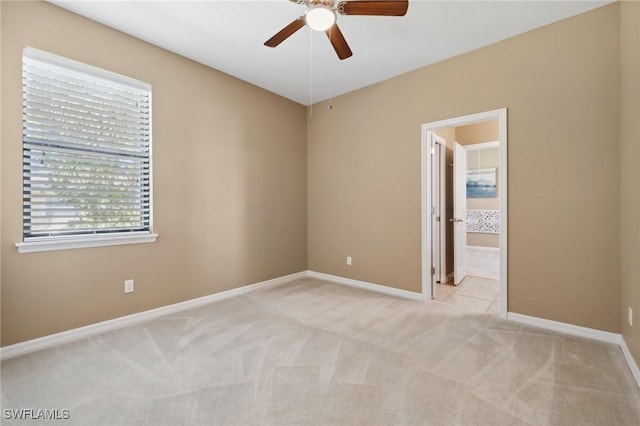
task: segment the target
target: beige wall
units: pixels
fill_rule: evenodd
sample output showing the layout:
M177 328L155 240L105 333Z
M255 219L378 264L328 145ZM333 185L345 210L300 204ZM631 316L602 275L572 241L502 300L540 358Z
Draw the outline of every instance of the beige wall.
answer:
M306 269L307 229L309 269L420 291L420 124L503 107L509 107L509 311L622 333L636 359L640 363L640 271L637 260L640 255L639 126L640 101L638 93L640 4L628 2L608 6L334 99L334 110L317 107L308 122L304 108L267 92L47 4L1 2L0 109L1 146L0 251L2 296L2 346L20 341ZM18 255L14 243L20 240L20 53L25 44L150 82L154 89L155 224L161 238L154 244ZM136 278L136 293L123 295L122 280ZM634 307L636 326L626 326L626 306ZM622 252L622 292L619 285L620 247ZM538 182L531 181L542 165L545 171ZM345 256L354 256L353 266L345 267Z
M621 96L620 126L621 156L621 241L622 289L621 314L622 332L626 342L638 365L640 365L640 261L640 198L640 28L640 2L623 1L620 6L621 72L620 90ZM632 307L634 314L634 326L630 327L627 321L627 307Z
M490 120L479 123L463 126L455 127L456 135L456 139L461 145L465 145L488 142L499 141L499 124L498 120Z
M510 311L613 332L620 332L619 237L619 152L617 146L619 131L619 7L616 3L333 99L333 110L318 104L308 122L309 267L313 270L419 292L421 288L420 169L420 124L504 107L508 107L509 219L508 307ZM347 267L344 260L347 255L353 256L353 266Z
M2 346L280 276L307 269L306 236L306 114L305 107L46 3L2 2L2 147L2 240ZM23 45L34 47L149 82L153 87L154 221L159 238L157 243L28 254L18 254L14 244L21 240L21 57ZM123 294L123 279L135 278L136 292Z
M2 185L2 172L0 169L0 332L1 330L1 323L2 285L2 275L1 271L2 259L3 246L2 241L2 199L1 193ZM3 121L2 108L2 101L3 97L2 92L2 85L0 81L0 167L2 164L2 136L1 132L4 127ZM3 40L1 27L3 22L2 7L0 7L0 77L1 79L2 67L2 44ZM0 341L0 346L2 345Z

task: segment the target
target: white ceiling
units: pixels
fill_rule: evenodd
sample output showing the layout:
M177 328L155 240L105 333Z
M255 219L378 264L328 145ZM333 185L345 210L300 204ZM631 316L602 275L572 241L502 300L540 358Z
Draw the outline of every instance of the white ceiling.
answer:
M305 105L324 100L493 43L547 24L611 3L611 0L495 1L450 1L410 0L407 16L402 17L338 16L338 23L354 55L343 61L338 60L325 34L303 28L274 49L263 46L265 41L290 22L304 13L306 7L286 0L178 1L48 0L59 6L206 65L224 72Z

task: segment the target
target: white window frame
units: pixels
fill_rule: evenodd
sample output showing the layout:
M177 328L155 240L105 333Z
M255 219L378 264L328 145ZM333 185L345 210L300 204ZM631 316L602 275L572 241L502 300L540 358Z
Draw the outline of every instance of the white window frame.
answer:
M148 156L149 166L149 230L100 233L92 233L88 232L83 234L34 237L24 237L25 232L24 221L22 221L23 241L15 244L19 253L26 253L59 250L72 249L155 242L158 236L153 231L153 169L151 107L151 86L143 82L108 71L28 47L23 49L23 57L34 59L54 65L63 67L71 71L78 72L134 87L149 91L149 152ZM24 169L22 169L22 184L25 180ZM23 207L21 202L21 211Z

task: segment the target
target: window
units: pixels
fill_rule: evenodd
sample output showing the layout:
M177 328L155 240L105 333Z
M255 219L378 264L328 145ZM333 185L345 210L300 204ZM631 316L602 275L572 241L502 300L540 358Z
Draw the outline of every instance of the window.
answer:
M151 92L149 84L33 49L27 48L23 52L23 242L17 244L19 251L24 252L155 241L156 235L152 234L151 207L151 147L150 122Z

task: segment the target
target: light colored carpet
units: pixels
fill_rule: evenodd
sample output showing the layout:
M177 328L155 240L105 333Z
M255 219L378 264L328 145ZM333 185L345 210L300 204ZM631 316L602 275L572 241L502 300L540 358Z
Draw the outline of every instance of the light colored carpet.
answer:
M69 409L70 418L40 424L115 425L198 425L202 424L283 425L385 425L389 424L478 425L640 425L640 394L618 346L553 333L512 323L436 301L425 303L401 299L311 279L303 279L72 343L2 362L2 424L28 424L32 422L6 420L4 409L27 408Z

